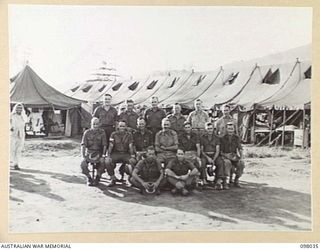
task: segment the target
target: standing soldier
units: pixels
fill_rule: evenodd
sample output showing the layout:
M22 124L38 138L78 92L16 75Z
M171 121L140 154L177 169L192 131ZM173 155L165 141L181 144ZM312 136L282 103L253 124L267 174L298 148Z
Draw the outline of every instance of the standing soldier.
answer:
M98 185L102 174L104 173L105 165L105 158L107 147L106 135L103 129L99 128L99 119L95 117L91 119L91 128L85 131L82 138L81 145L81 151L83 159L81 165L82 172L87 178L87 184L90 186ZM90 175L88 167L88 163L97 163L97 175L94 181Z
M192 131L191 125L187 120L184 124L184 131L182 132L178 135L179 147L180 148L185 152L185 158L189 160L194 163L197 168L200 169L201 163L200 157L201 155L200 138L196 132Z
M198 100L195 100L194 105L195 110L190 113L187 119L188 122L191 123L192 128L193 130L198 132L199 135L202 135L205 129L205 125L210 119L208 113L203 110L202 109L202 102L200 99L196 99Z
M168 115L167 117L169 120L171 125L171 129L175 130L178 134L184 131L184 122L186 121L185 117L181 114L181 105L180 105L177 103L173 105L173 113Z
M95 109L93 113L93 117L99 118L101 128L105 130L107 142L108 145L109 139L111 134L115 129L117 118L117 110L113 107L111 105L112 96L109 94L105 94L104 97L103 101L103 105L99 106Z
M227 123L231 122L234 124L235 128L235 132L238 136L238 127L237 122L230 114L230 110L231 112L230 106L227 104L225 104L222 108L223 116L217 120L216 125L216 132L219 137L222 137L227 134L226 133L227 127Z
M177 133L173 130L170 129L170 122L167 117L162 120L162 130L157 133L155 139L155 148L157 153L157 157L160 162L166 164L173 158L174 158L176 154L176 150L178 149L178 138Z
M215 183L216 181L216 188L218 189L222 189L222 182L224 163L222 159L219 155L220 151L220 138L215 135L213 125L213 124L209 122L205 124L206 133L202 135L200 140L202 157L201 155L201 174L200 178L203 180L204 184L207 184L207 178L206 169L207 165L216 166L215 172L216 176Z
M230 182L232 182L232 176L235 172L234 186L240 187L239 180L243 173L244 167L245 167L243 159L243 149L241 143L240 137L235 134L235 128L233 122L229 122L227 125L227 134L221 138L221 154L224 161L225 167L225 171L227 175L224 182L228 189L228 179L230 175Z
M184 152L182 149L178 149L177 152L176 157L171 160L168 164L166 170L165 170L167 178L167 181L175 187L171 190L172 194L177 194L175 193L181 192L183 196L184 195L188 195L189 194L189 190L195 187L196 185L196 181L199 174L199 172L192 162L191 162L185 158Z
M137 120L139 116L138 115L134 110L134 101L130 99L126 101L126 106L125 111L120 113L118 117L118 120L121 121L125 121L129 130L133 130L137 129Z
M146 128L146 123L144 119L142 118L138 118L137 125L137 131L136 129L133 133L133 141L134 151L136 155L136 159L139 160L140 160L143 155L147 153L147 148L154 145L154 140L152 132L147 129Z
M160 189L165 183L164 175L163 171L161 167L161 163L156 159L155 151L152 146L147 149L146 157L138 162L133 171L132 176L129 180L134 186L139 188L142 194L145 194L149 192L154 192L160 195Z
M162 119L166 117L166 114L164 110L158 107L159 103L158 101L158 97L153 96L151 99L151 101L152 107L146 110L145 111L144 116L146 123L148 129L152 132L154 137L155 137L156 133L161 130L161 123Z
M108 152L106 161L106 165L107 171L111 179L109 186L115 185L117 180L115 176L115 172L116 164L120 163L124 164L119 170L121 176L121 180L123 180L124 174L125 172L130 176L132 172L132 168L133 168L136 162L134 158L132 134L126 130L126 123L122 121L119 121L118 126L118 130L112 133L110 137ZM129 164L130 166L126 165Z

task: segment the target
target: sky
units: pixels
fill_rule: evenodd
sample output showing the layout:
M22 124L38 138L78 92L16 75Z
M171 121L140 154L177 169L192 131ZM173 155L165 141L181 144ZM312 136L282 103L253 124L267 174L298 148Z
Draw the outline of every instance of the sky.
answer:
M9 5L9 42L10 74L11 78L25 66L26 62L34 69L41 78L54 87L62 91L93 77L92 74L102 65L102 61L106 61L111 67L116 68L118 74L124 79L132 77L143 77L155 71L182 70L193 70L198 71L213 70L227 63L255 58L312 43L312 8L284 7L235 7L197 6L115 6Z

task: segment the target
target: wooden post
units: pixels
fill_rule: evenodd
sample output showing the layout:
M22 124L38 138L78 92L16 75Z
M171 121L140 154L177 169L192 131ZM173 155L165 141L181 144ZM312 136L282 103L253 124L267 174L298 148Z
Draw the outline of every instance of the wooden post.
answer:
M305 111L305 107L303 107L303 122L302 127L303 131L302 135L303 133L302 142L302 149L306 148L305 147L305 142L306 130L305 117L306 113Z
M255 132L255 128L256 118L255 120L256 113L254 108L253 113L253 124L252 128L253 132L250 134L252 134L253 144L257 143L256 142Z
M286 119L286 109L284 109L283 114L283 124L282 137L281 146L284 147L285 139L285 127L286 121L285 123Z
M272 108L271 117L270 127L269 138L269 142L268 143L270 147L271 145L272 138L273 128L273 124L274 112L274 108Z

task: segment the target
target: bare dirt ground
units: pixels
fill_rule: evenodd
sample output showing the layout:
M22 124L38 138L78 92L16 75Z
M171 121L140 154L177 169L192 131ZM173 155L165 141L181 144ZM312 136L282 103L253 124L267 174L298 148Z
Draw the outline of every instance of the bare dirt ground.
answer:
M311 202L310 153L306 150L285 150L270 148L245 147L246 167L242 180L242 189L235 188L225 191L208 190L196 191L189 197L172 196L169 192L165 192L158 196L143 196L136 190L123 185L107 188L107 174L99 187L87 187L85 179L81 174L79 164L81 160L79 142L66 139L57 140L31 139L26 141L26 145L20 171L10 170L9 225L9 232L83 232L156 231L172 231L177 230L212 231L221 230L292 231L311 230Z

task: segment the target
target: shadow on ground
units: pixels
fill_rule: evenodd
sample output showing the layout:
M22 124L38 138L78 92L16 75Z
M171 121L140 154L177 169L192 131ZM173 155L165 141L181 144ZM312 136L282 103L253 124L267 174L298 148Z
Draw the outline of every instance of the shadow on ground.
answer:
M229 190L218 191L216 190L209 190L197 191L188 197L172 196L169 191L157 196L143 196L136 190L123 186L116 186L109 188L102 182L99 187L105 195L127 202L137 203L149 206L162 207L167 207L185 212L201 214L215 221L227 222L236 224L248 221L263 224L269 224L274 225L276 230L278 225L293 230L310 230L310 226L302 227L299 224L311 225L311 196L307 194L275 187L271 187L265 184L242 182L242 188L233 188Z
M290 230L310 230L311 220L311 195L295 191L275 187L271 187L265 184L242 182L243 188L239 189L235 188L225 191L208 190L198 191L188 197L172 196L169 192L165 192L158 196L142 196L136 189L130 188L124 185L119 185L112 187L107 187L107 182L104 177L98 187L87 187L90 188L99 188L104 195L125 202L157 207L166 207L185 212L199 214L203 215L215 221L218 221L237 224L247 221L262 224L274 225L277 231L277 226L281 226ZM64 198L53 193L48 183L44 180L34 177L39 174L51 175L49 177L68 183L80 184L85 185L85 179L81 176L69 175L53 172L30 169L24 169L20 171L12 171L10 174L10 187L14 189L37 194L52 199L59 201L64 201ZM11 201L17 198L10 197ZM303 224L308 226L301 226Z
M64 198L51 192L51 189L46 181L35 177L34 175L21 173L22 172L11 172L10 175L10 188L11 188L31 193L33 193L44 196L44 197L52 199L59 201L64 201ZM12 200L16 200L13 197Z

